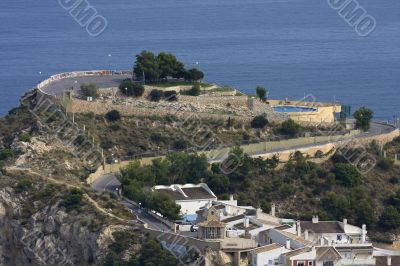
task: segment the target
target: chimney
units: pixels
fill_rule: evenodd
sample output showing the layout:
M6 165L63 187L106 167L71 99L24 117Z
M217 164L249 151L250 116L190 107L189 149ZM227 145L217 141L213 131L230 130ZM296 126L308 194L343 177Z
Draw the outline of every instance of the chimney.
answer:
M291 244L290 239L286 239L286 249L290 249L289 250L291 249Z
M314 224L319 222L319 217L317 216L313 216L312 219L312 223Z
M320 239L320 245L323 246L324 246L324 239L322 236Z
M343 222L344 226L348 225L347 224L347 219L345 218L344 217Z
M309 236L309 233L307 229L306 229L304 233L304 239L307 240L308 240Z
M298 238L299 237L301 236L301 230L300 221L297 221L296 224L296 229Z
M276 207L274 203L271 205L271 216L274 216L275 218L276 212Z
M234 197L231 193L230 197L230 201L233 201L234 199Z
M366 237L367 231L366 230L366 226L364 223L362 226L362 238L361 236L362 240L362 243L365 243L366 241Z
M249 226L249 218L248 217L244 217L243 226L246 228L250 227Z
M390 266L392 265L391 256L387 256L387 265Z

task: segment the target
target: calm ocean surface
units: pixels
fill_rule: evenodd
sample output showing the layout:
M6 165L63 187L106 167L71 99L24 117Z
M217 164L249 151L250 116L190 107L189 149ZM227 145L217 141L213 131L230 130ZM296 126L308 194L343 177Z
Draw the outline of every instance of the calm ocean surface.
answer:
M378 119L392 119L393 115L400 116L400 0L359 0L359 2L377 21L376 30L368 37L361 37L323 0L211 0L193 1L152 0L148 1L126 0L92 0L88 1L108 20L108 29L99 37L90 37L65 10L60 7L57 0L0 0L0 115L4 114L12 107L18 105L18 99L23 92L35 86L38 81L57 72L106 68L123 69L131 68L135 55L143 49L172 52L189 66L196 62L205 73L208 81L231 85L245 92L253 92L256 85L263 85L270 89L270 98L287 97L298 99L305 94L312 94L319 101L333 101L334 95L337 101L357 107L363 105L373 108Z

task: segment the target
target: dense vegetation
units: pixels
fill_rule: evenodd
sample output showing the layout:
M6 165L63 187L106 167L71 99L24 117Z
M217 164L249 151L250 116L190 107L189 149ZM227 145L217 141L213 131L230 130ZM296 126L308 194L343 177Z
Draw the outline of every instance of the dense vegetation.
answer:
M372 110L364 107L360 107L353 115L353 116L356 120L356 127L363 130L364 131L368 131L368 130L370 127L370 123L373 117L373 113L374 114Z
M80 87L81 91L83 95L83 96L90 97L97 97L98 93L98 89L96 84L91 83L87 84L83 83Z
M134 83L131 79L127 79L122 81L119 87L120 91L125 95L129 97L129 96L138 97L142 96L144 92L144 87L142 84L135 82Z
M299 152L295 153L289 161L285 163L283 168L277 168L280 159L276 157L265 160L249 157L239 148L233 148L225 163L209 165L203 156L183 153L174 153L163 159L154 160L151 165L141 166L137 163L125 171L124 178L135 181L136 190L128 188L128 193L138 194L140 186L167 185L178 183L191 183L206 182L221 199L227 198L229 194L235 194L241 205L252 205L266 210L270 209L271 203L277 204L280 211L280 216L298 219L310 219L312 215L319 215L322 220L339 220L346 218L352 223L359 225L366 223L372 232L394 230L400 230L400 180L396 177L399 173L400 169L392 164L383 168L379 164L370 172L362 175L354 165L349 163L340 153L335 154L331 159L321 165L314 163ZM358 150L352 150L350 154L357 154ZM374 155L374 150L372 146L369 150ZM326 156L321 153L318 157Z
M267 100L267 89L263 87L258 86L257 88L256 86L256 93L260 100L265 101Z
M114 243L109 246L109 250L103 264L105 266L140 266L144 265L149 266L173 266L178 265L178 261L171 255L165 250L162 247L157 241L153 240L149 240L138 238L137 234L133 232L127 231L117 231L113 233ZM123 260L124 254L131 247L138 244L142 244L142 246L138 252L133 254L131 250L130 254L132 254L127 262Z
M149 51L143 51L136 56L136 60L134 70L135 73L138 78L141 77L147 81L153 83L155 82L166 81L169 76L176 79L183 79L189 81L198 81L204 78L203 72L195 68L185 69L184 64L178 60L173 54L161 52L157 56L153 53Z

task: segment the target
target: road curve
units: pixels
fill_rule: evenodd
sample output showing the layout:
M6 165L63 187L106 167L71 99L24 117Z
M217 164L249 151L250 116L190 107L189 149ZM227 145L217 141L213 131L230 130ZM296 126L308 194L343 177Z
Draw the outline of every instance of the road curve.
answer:
M66 78L56 81L54 81L45 86L41 89L44 93L55 96L58 98L62 97L64 91L69 90L78 90L83 83L95 83L98 88L104 88L119 87L120 83L125 79L132 78L132 75L126 74L120 74L116 75L100 75L77 77L72 77Z

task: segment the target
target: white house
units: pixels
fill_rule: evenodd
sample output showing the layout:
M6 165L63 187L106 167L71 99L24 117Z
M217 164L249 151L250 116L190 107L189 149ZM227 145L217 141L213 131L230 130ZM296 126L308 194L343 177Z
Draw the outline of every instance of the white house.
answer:
M297 222L296 226L298 231L300 231L302 235L304 235L305 239L314 241L318 240L322 241L320 245L345 244L363 244L367 242L367 233L366 226L358 227L347 223L347 219L343 219L343 222L337 221L319 221L318 216L314 216L311 221L305 221Z
M252 266L272 266L279 265L279 259L282 253L284 253L290 251L290 250L283 246L275 243L268 245L264 246L253 249L250 253L251 263Z
M307 247L295 250L282 254L283 260L284 265L289 266L331 266L340 265L342 257L337 250L333 247L316 247Z
M187 217L194 216L195 221L196 212L201 208L208 208L212 206L212 202L217 200L217 197L205 183L201 183L199 184L188 184L182 185L176 184L169 186L163 186L161 185L153 187L153 190L167 194L173 198L177 204L181 206L181 214Z

